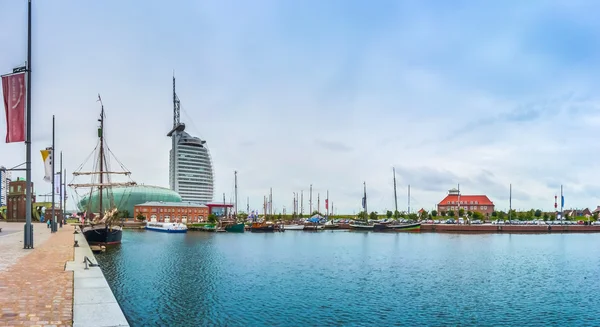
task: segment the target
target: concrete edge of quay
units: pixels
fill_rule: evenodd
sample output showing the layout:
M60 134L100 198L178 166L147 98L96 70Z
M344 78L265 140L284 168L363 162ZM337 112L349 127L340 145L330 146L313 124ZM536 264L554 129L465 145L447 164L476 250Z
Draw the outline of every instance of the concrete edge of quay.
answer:
M74 247L74 261L66 262L65 271L74 271L73 300L73 327L113 327L130 326L105 277L99 266L90 266L88 261L88 270L84 261L86 257L94 264L98 264L96 259L90 247L81 231L76 227L78 233L74 235L74 240L78 243L79 247Z

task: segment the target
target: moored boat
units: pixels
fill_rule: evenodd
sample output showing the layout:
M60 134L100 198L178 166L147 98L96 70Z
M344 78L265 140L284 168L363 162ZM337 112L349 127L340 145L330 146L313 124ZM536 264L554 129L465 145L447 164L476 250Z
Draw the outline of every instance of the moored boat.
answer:
M395 231L420 231L421 225L420 223L414 223L412 224L405 224L391 225L387 225L388 229Z
M250 230L252 231L250 232L274 232L275 228L275 226L273 223L265 222L253 222Z
M188 229L186 225L181 223L175 223L155 222L147 222L145 228L145 229L154 231L172 233L185 233L189 230Z
M245 228L245 227L244 223L238 223L236 224L228 224L224 227L225 231L233 233L243 233Z
M95 244L105 245L120 244L122 237L122 229L117 207L112 192L112 188L118 186L133 186L137 184L132 180L125 182L112 182L110 176L117 174L118 175L130 176L132 172L126 171L121 171L109 170L109 158L112 152L107 146L104 140L104 125L105 115L104 108L99 94L98 97L101 107L98 132L98 144L95 149L97 161L93 166L94 168L98 167L98 171L81 171L85 164L85 162L81 165L79 171L73 172L73 176L82 176L80 175L92 176L91 183L73 183L68 185L74 189L81 188L89 188L88 198L85 209L86 213L86 223L81 226L81 230L89 244L97 245ZM92 201L96 193L98 196L98 203ZM92 213L98 211L98 215Z
M306 227L304 225L298 224L288 224L290 225L285 225L283 226L284 230L302 230Z
M305 226L304 224L304 230L313 231L321 230L323 229L323 225L310 224L306 224Z
M329 220L323 225L323 229L338 229L340 227L339 224L337 224L333 223L333 220Z
M379 224L375 224L373 230L376 231L384 232L393 231L419 231L422 224L418 223L400 224L378 223Z
M91 225L83 226L82 231L87 241L90 245L98 245L96 244L109 245L120 244L122 237L122 228L119 226L113 226L105 224L98 224L96 225Z
M349 224L350 229L355 230L366 230L364 231L372 230L374 229L374 225L360 224Z

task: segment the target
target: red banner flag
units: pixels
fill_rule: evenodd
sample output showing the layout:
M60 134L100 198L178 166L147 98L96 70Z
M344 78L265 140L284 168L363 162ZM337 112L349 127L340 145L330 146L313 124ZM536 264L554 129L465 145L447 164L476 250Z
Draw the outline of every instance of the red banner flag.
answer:
M328 209L328 199L326 199L325 202L325 208Z
M25 107L26 95L25 72L4 76L2 78L2 86L6 116L7 133L6 136L6 143L19 142L25 142Z

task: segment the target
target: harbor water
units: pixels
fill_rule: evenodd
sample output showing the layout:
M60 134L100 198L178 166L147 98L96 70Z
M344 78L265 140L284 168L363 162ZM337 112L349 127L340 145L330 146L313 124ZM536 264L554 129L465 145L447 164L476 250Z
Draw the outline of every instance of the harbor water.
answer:
M189 232L185 235L125 230L122 244L96 256L115 295L132 326L461 326L600 326L600 234L541 234L537 235L346 232L342 231L241 234Z

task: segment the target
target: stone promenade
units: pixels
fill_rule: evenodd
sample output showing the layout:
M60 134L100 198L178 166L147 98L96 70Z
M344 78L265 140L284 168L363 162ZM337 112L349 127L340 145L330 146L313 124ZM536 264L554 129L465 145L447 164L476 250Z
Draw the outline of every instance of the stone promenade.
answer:
M67 261L72 261L74 252L73 243L73 227L66 225L55 234L51 234L44 224L34 224L34 250L23 250L23 223L0 223L1 230L0 235L0 326L72 326L73 316L73 271L65 271L65 265Z

